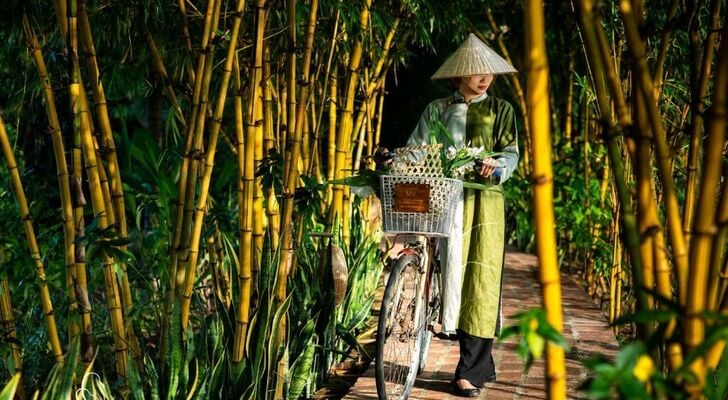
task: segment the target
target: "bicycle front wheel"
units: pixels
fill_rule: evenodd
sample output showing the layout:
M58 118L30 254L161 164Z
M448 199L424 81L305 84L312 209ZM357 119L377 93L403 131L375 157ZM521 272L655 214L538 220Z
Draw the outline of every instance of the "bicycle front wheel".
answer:
M379 316L377 335L377 351L375 363L375 370L378 396L380 400L406 399L415 381L419 365L420 349L425 328L424 319L424 300L421 292L423 287L422 282L425 276L419 269L419 257L415 255L404 255L397 260L390 274L384 293Z

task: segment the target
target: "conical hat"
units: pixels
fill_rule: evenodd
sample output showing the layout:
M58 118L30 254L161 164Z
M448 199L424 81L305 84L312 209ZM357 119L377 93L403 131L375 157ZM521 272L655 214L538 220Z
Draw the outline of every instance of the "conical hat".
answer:
M509 63L490 48L473 34L471 33L465 41L442 65L430 79L442 79L489 74L500 74L517 73L517 70Z

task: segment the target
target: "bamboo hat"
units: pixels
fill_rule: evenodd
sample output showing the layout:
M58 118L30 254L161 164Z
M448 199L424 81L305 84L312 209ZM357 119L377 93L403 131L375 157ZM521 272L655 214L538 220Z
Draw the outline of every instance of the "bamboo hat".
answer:
M447 59L430 79L444 79L489 74L502 74L517 73L516 69L502 57L471 33L462 45L451 55Z

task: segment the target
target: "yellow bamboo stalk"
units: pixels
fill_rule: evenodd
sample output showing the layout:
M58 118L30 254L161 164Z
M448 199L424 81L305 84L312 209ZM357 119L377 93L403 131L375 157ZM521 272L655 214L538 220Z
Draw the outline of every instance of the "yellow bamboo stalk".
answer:
M687 295L688 277L688 254L678 202L672 172L671 157L662 120L654 97L653 84L647 63L645 45L640 35L635 12L629 0L620 0L619 5L620 12L625 28L625 33L629 50L632 55L634 76L644 97L647 113L654 137L658 168L663 185L663 195L666 206L667 224L673 249L673 258L675 263L678 280L678 293L681 304L685 304ZM690 276L694 275L690 271Z
M102 167L98 164L91 127L90 115L84 97L82 84L78 81L70 85L69 91L74 107L74 112L79 116L81 141L82 148L89 185L89 190L94 216L99 220L98 227L103 230L109 227L108 214L99 171ZM107 305L111 317L117 372L124 380L126 374L127 362L128 340L123 314L123 306L120 298L117 279L116 280L115 260L104 252L102 256L104 275L106 286ZM73 23L69 23L69 32L74 30ZM74 70L78 70L77 58L74 62Z
M609 319L610 325L613 325L613 329L617 333L617 326L612 324L619 316L617 313L617 304L621 301L617 296L618 285L620 285L619 279L618 269L621 259L621 254L619 251L619 226L617 214L618 214L618 205L612 206L612 210L614 217L611 223L612 243L613 243L612 260L610 271L610 310Z
M193 48L191 38L189 31L189 26L187 18L186 5L186 0L178 0L178 4L182 18L182 32L187 52L191 60L194 51ZM191 62L187 62L185 65L185 70L187 74L188 80L191 83L195 82L195 71L192 70Z
M92 122L85 98L85 92L81 81L80 68L78 60L78 39L77 4L76 0L70 0L68 6L68 39L66 43L70 60L71 80L69 87L70 103L74 118L74 129L79 137L87 174L94 215L99 220L98 227L105 230L108 226L108 216L102 190L92 131ZM102 257L104 276L106 287L107 307L109 311L111 320L117 373L121 379L125 380L127 364L127 336L114 267L115 261L104 252Z
M615 74L613 66L609 64L608 52L604 48L602 39L603 33L592 0L582 0L578 3L579 9L579 19L583 29L585 48L590 61L589 65L593 76L593 83L598 104L601 111L601 121L609 159L613 173L615 186L619 200L622 229L624 233L624 244L629 254L635 282L638 287L643 287L642 281L642 268L640 248L640 241L636 219L632 206L633 201L625 179L625 171L622 153L617 137L617 131L613 120L606 84L612 91L612 100L615 104L620 123L627 129L631 129L631 119L624 103L618 81L611 79ZM648 299L643 290L637 290L637 300L647 308Z
M717 278L709 276L713 239L716 233L716 212L718 188L721 177L722 162L728 124L728 46L723 45L720 50L716 71L712 104L707 111L707 122L702 175L697 205L701 210L695 217L693 229L693 238L690 244L690 260L691 270L686 313L685 344L688 350L694 349L702 343L705 337L705 321L702 313L706 310L708 281ZM714 352L703 362L699 360L695 362L693 370L697 372L699 387L694 389L700 392L705 383L704 368L714 368L719 358ZM723 347L726 341L722 340L714 348ZM724 28L721 33L728 34L728 28Z
M186 121L172 85L173 81L169 77L160 52L152 35L142 18L141 28L152 57L152 64L153 68L163 82L165 88L165 92L173 108L176 117L184 128L186 125Z
M254 58L249 87L246 128L242 130L243 114L242 98L236 96L235 103L236 128L240 140L244 141L244 147L239 144L238 153L238 164L242 177L241 212L241 240L239 253L240 263L238 279L240 287L240 297L238 301L236 325L232 360L236 363L242 361L246 350L245 346L249 321L249 315L254 257L253 231L255 179L255 160L256 112L261 106L258 96L262 73L264 41L264 31L266 20L265 0L256 0L256 33L254 47ZM241 85L236 68L235 80L236 92L241 91Z
M17 335L15 328L15 323L9 285L7 278L0 279L0 317L1 319L0 324L2 327L5 335L10 339L11 357L12 364L10 372L14 374L22 371L23 367L22 362L21 349L18 344ZM3 263L2 254L0 254L0 265Z
M728 236L728 192L724 183L722 195L716 216L717 233L714 239L714 243L713 252L711 258L711 270L709 275L711 278L709 282L708 296L706 300L711 311L717 311L720 309L722 300L726 297L726 289L728 286L728 262L723 266L725 250L728 245L726 239Z
M114 213L114 219L118 225L117 229L121 239L126 239L128 233L126 219L122 184L116 151L108 111L106 98L96 57L96 53L85 5L86 0L79 0L79 22L80 39L85 53L90 77L89 81L93 96L95 109L102 140L101 145L107 164L111 186L111 195ZM125 307L132 307L132 297L125 265L123 262L121 266L122 274L122 287ZM122 250L126 250L126 246L122 246Z
M160 359L164 368L166 348L166 333L172 315L177 286L184 284L184 269L179 261L187 257L185 246L188 242L191 213L186 212L186 205L191 203L194 199L194 179L196 179L198 163L196 159L198 153L192 151L195 143L195 129L203 83L203 77L206 64L205 60L207 55L211 50L210 44L214 20L215 0L208 0L204 22L201 44L201 50L198 55L196 78L193 82L193 92L190 115L187 122L185 149L178 184L178 201L173 231L170 261L168 271L168 284L165 302L164 318L162 328L160 350Z
M549 119L548 68L544 26L543 5L541 1L529 0L526 3L526 38L529 70L528 70L526 98L528 109L532 112L527 116L533 137L533 149L540 149L533 152L533 169L535 217L536 224L539 228L536 232L537 253L539 260L543 301L549 323L559 332L563 330L560 279L556 250L554 213L553 204L553 175L551 161L551 143ZM564 349L549 343L546 352L546 379L550 399L566 399L566 374L564 360Z
M346 177L346 170L348 166L347 159L350 159L350 145L353 132L352 117L355 95L358 86L360 65L362 56L362 37L356 37L349 59L348 69L349 73L345 96L343 100L344 107L341 111L341 119L338 130L336 151L334 167L335 169L334 175L336 180ZM336 221L344 218L344 199L346 186L342 185L334 185L333 190L333 197L331 211L327 223L328 226L332 226ZM371 6L371 0L365 0L360 14L361 32L366 32L368 28L369 18L369 10Z
M386 89L386 75L385 75L379 88L379 94L378 92L379 99L378 106L378 110L376 114L377 121L376 125L374 141L375 145L379 145L380 141L382 129L382 124L384 116L384 104ZM375 164L373 160L370 160L369 166L371 170L375 169Z
M264 131L263 144L263 150L266 157L270 150L277 147L277 142L274 132L273 109L273 84L271 80L270 51L269 47L266 45L264 53L263 75L263 84L264 105L263 112L264 116L263 127ZM268 231L270 235L271 251L275 251L278 247L280 235L280 216L278 206L278 201L272 188L266 193L267 205L265 210L268 223ZM261 263L255 263L256 267Z
M297 145L300 150L300 139L295 137L297 126L297 99L296 95L297 67L296 45L297 37L296 6L297 0L290 0L286 2L288 30L288 47L285 64L286 71L285 80L285 88L284 92L285 96L286 118L284 119L286 128L284 133L285 135L284 165L284 182L287 182L289 176L294 175L293 171L297 168L298 157L294 158L293 147ZM285 238L285 228L283 228L284 234ZM285 248L281 251L287 252ZM285 195L292 195L292 192ZM286 220L284 216L284 225Z
M245 1L237 0L230 41L224 67L214 115L211 121L209 139L205 157L198 200L194 215L194 220L189 247L189 256L185 278L185 283L180 307L182 326L186 329L189 322L189 311L197 264L202 230L208 199L212 173L224 108L228 90L241 22ZM219 16L219 2L215 7ZM204 80L210 80L207 76ZM203 115L198 118L204 119Z
M297 172L297 164L300 158L301 141L300 136L302 130L296 125L298 114L296 108L296 59L295 55L296 35L296 0L289 0L287 4L288 20L288 53L286 61L286 89L285 93L288 102L287 106L286 141L286 152L284 156L284 197L282 209L280 257L277 269L277 276L276 301L280 304L285 300L287 293L287 280L293 264L295 243L294 238L293 214L294 202L293 196L299 180ZM284 382L283 377L287 375L288 360L285 353L277 363L277 379L274 386L274 398L282 398ZM281 346L286 338L287 317L283 315L280 320L278 329L279 333L277 338L273 338L273 346ZM308 79L307 73L304 79Z
M78 309L77 295L75 286L77 281L75 263L75 239L73 215L73 207L70 188L69 175L65 153L64 145L52 87L50 79L38 40L25 14L23 18L24 30L30 51L36 66L43 89L46 113L49 122L51 138L55 156L61 206L61 217L64 233L64 242L65 266L67 271L69 300L69 307L72 314ZM76 324L72 322L71 330L71 339L79 333ZM83 331L90 330L90 326L85 326ZM85 291L85 287L78 289Z
M198 71L195 76L200 80L195 82L196 95L192 95L199 100L193 106L194 123L190 132L192 143L191 154L185 156L190 156L189 169L186 184L183 216L181 221L182 231L177 269L177 275L178 283L182 283L185 288L187 284L187 274L196 269L196 265L190 264L190 244L194 222L193 220L196 210L195 199L196 189L200 175L204 174L204 166L200 165L205 156L203 147L205 127L207 121L210 84L212 77L214 46L221 6L221 0L212 0L212 9L206 10L210 20L211 31L207 40L206 50L201 51L198 61ZM180 296L184 296L186 289L182 288L178 291ZM201 207L206 207L206 203L200 202Z
M695 208L698 178L698 165L700 154L700 146L703 139L703 117L705 102L710 80L713 57L715 49L717 36L720 25L720 14L721 0L712 0L710 25L705 40L705 49L703 54L697 86L692 94L691 115L691 121L689 125L689 131L690 143L688 151L688 173L686 182L683 221L685 232L686 243L690 243L691 230Z
M67 8L67 4L66 0L53 0L53 4L57 18L60 32L62 37L66 37L68 31Z
M50 343L52 352L57 363L63 363L63 351L60 342L51 298L46 279L45 268L36 239L31 216L28 206L24 190L13 151L1 115L0 118L0 146L5 157L11 179L11 185L17 201L27 240L29 249L36 268L37 279L40 293L41 303L47 327L48 339Z
M264 195L262 187L262 177L256 175L255 179L253 203L253 243L254 247L253 262L253 280L260 270L261 256L264 243L265 225ZM260 165L264 156L263 143L264 132L263 97L262 88L260 82L256 87L256 95L258 100L253 110L253 117L255 121L254 138L254 154L255 166Z
M364 74L364 81L363 85L365 89L364 99L366 104L370 101L374 92L380 85L387 73L389 64L391 66L391 50L394 38L398 30L401 18L397 17L390 28L386 36L382 46L382 53L371 73L371 80L369 69L365 69ZM356 118L353 127L353 134L358 135L356 142L357 145L355 163L352 170L358 170L359 163L365 142L362 138L363 134L362 128L368 112L368 107L361 106L358 110Z
M327 152L327 180L331 181L335 178L336 148L337 107L338 95L338 64L336 64L330 76L329 101L328 113L329 119L329 129ZM327 195L326 199L329 204L333 202L333 189L331 185L327 185Z
M239 264L237 277L240 288L239 309L240 316L236 324L236 337L234 342L233 361L238 362L242 355L235 355L244 352L244 340L237 339L237 335L246 335L248 326L247 311L251 294L251 277L252 219L252 193L250 188L253 177L249 176L248 162L250 158L249 144L245 137L244 116L242 93L242 86L237 53L235 55L233 75L234 95L233 99L238 171L238 191L237 196L239 213L238 214L238 224L240 228L240 241L238 259Z
M655 233L661 228L657 213L657 204L653 200L653 188L651 139L650 128L645 111L644 99L640 92L635 89L636 103L634 109L637 126L636 154L634 162L637 178L638 208L638 228L641 236L640 249L642 257L642 268L644 286L649 290L653 289L655 277L654 250ZM649 310L654 308L654 298L647 294ZM647 331L651 331L651 326Z
M107 221L109 226L114 226L116 223L113 205L112 202L108 176L102 162L97 165L99 173L100 185L104 202L104 209L107 210ZM100 160L102 159L99 148L97 138L93 134L93 126L91 126L92 132L93 144L97 159ZM82 109L91 109L86 96L82 91L80 99L83 103Z
M662 33L658 55L655 63L654 74L653 78L655 83L655 98L661 98L664 80L664 64L668 48L670 44L670 37L677 23L676 19L678 8L678 0L673 0L670 7L667 18L667 23Z

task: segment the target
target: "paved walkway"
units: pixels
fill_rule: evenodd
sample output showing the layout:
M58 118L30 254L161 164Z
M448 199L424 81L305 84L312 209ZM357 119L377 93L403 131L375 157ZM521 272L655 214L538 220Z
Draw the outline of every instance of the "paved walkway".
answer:
M593 300L571 279L562 274L562 299L564 310L564 334L571 346L566 362L568 378L568 399L587 399L585 393L577 391L577 387L586 377L587 372L580 361L596 354L612 358L618 350L616 338L607 324L606 319ZM546 399L545 384L545 368L543 360L535 362L527 373L523 372L523 364L516 354L516 341L510 340L495 344L494 355L497 371L497 382L488 384L481 393L480 399L497 400L514 399ZM512 325L515 321L509 318L520 311L540 306L540 290L538 282L536 257L525 253L510 251L506 253L503 308L504 326ZM461 399L452 394L449 384L453 379L453 373L459 357L457 341L446 341L433 338L426 368L419 375L409 399ZM372 362L366 372L356 380L355 384L344 398L352 400L377 399L373 366Z

